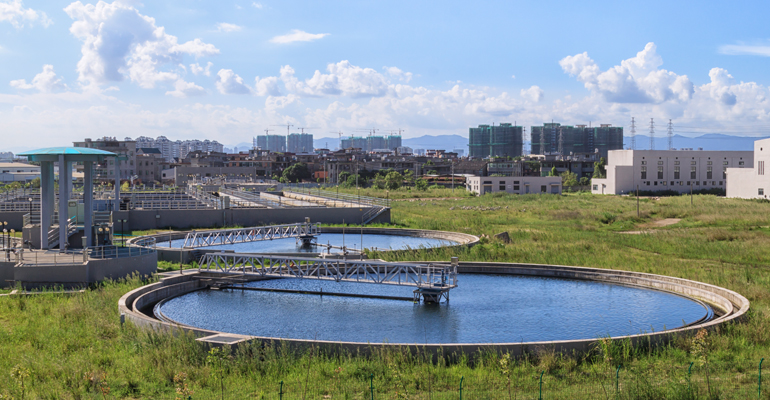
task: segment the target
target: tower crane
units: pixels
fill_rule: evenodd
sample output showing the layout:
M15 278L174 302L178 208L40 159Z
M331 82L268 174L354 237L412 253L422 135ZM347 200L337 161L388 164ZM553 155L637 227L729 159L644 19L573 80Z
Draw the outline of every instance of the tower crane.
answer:
M282 126L280 127L286 126L287 130L287 137L290 133L290 127L295 126L293 125L288 123L284 125L270 125L273 126Z

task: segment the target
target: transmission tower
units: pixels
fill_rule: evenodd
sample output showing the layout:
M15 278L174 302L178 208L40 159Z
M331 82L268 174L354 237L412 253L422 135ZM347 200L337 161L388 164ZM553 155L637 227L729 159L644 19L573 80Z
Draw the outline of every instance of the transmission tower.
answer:
M634 117L632 117L631 126L631 149L634 150L636 149L636 140L635 136L636 132L635 121Z
M564 149L563 147L564 143L563 130L560 126L559 131L558 151L559 155L563 156L564 154Z
M667 134L668 142L668 150L673 150L673 126L672 121L673 120L669 119Z
M654 144L654 120L655 119L651 118L650 125L650 150L654 150L655 149Z

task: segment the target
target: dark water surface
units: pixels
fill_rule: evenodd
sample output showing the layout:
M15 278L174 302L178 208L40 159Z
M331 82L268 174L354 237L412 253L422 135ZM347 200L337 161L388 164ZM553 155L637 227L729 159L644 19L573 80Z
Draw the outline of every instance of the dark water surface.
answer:
M458 244L453 241L442 239L426 238L395 235L363 234L363 243L365 248L374 248L386 250L411 249L445 246ZM281 239L205 247L210 249L233 250L237 252L276 252L280 253L297 252L325 252L325 247L302 248L297 246L295 238ZM362 236L360 232L356 232L355 228L351 228L350 232L344 235L335 233L323 233L318 236L317 244L329 244L339 247L344 245L349 248L361 249ZM158 242L157 247L182 247L184 239ZM333 253L340 250L331 249Z
M258 336L377 343L473 343L541 341L596 338L609 335L615 336L671 329L699 320L710 311L700 303L666 292L594 282L533 277L463 274L459 278L459 287L451 291L449 303L437 305L415 304L405 301L235 290L219 291L198 291L169 300L160 307L165 316L181 323L206 329ZM252 283L248 286L335 292L373 294L411 297L414 287L298 279L278 279Z

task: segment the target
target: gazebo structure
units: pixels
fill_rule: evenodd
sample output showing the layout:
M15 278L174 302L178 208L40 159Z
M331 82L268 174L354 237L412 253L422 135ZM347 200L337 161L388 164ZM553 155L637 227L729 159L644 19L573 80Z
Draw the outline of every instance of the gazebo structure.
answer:
M83 198L84 210L83 221L86 248L94 245L93 232L93 180L94 162L102 162L108 157L119 157L115 153L91 148L73 147L54 147L20 153L19 156L26 156L30 161L39 162L41 167L40 238L40 248L46 250L56 245L50 236L51 228L54 221L55 190L54 183L54 163L58 163L60 180L59 188L58 239L60 252L64 252L66 248L65 244L69 239L67 226L69 219L68 201L70 197L72 163L82 162L84 166L84 177ZM119 180L116 180L116 199L118 198ZM119 164L116 159L115 165L117 169Z

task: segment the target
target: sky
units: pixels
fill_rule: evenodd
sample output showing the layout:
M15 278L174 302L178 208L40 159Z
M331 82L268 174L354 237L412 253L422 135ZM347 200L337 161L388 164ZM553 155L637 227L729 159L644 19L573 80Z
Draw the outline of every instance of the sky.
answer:
M68 145L83 138L161 136L171 139L212 139L231 146L268 131L273 134L304 131L322 137L392 133L401 130L404 138L446 134L468 135L468 127L509 121L527 127L553 121L565 124L611 124L629 129L632 116L637 122L637 133L647 134L652 117L661 136L670 118L676 134L692 137L711 132L750 136L770 136L770 57L770 36L765 28L770 2L746 2L736 5L713 1L582 2L528 1L330 1L324 2L228 0L216 1L188 0L91 2L0 0L0 152Z

